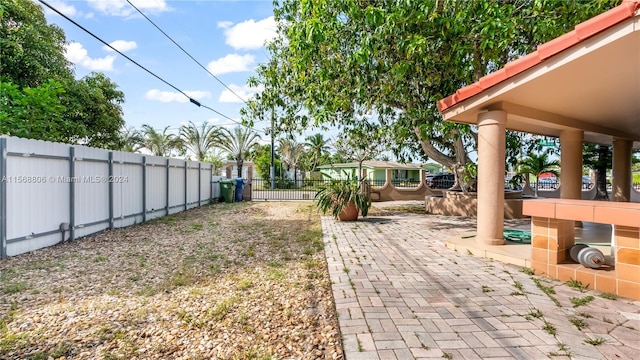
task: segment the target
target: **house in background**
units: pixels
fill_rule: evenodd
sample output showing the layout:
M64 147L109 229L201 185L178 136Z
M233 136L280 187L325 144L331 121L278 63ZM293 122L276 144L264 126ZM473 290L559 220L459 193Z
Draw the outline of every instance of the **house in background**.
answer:
M413 185L410 186L417 186L420 182L420 174L423 166L415 164L403 164L395 162L383 161L363 161L362 167L365 178L374 186L383 186L387 178L387 170L391 170L391 177L390 181L395 184L404 183ZM336 179L342 179L346 176L355 176L358 172L359 166L359 162L352 162L350 163L344 163L318 166L319 171L323 174L323 178Z

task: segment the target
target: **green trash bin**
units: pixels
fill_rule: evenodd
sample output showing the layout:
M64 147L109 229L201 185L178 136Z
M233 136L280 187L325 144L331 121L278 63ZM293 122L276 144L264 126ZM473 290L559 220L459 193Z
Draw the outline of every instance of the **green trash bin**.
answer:
M221 196L221 201L223 201L227 203L234 203L235 193L236 181L231 179L227 180L221 180L220 184Z

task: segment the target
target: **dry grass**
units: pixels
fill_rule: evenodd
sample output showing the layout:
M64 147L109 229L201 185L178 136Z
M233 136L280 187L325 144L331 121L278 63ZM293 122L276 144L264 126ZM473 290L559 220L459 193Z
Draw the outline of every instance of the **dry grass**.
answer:
M342 358L340 340L323 249L319 218L311 204L289 203L241 203L237 204L216 204L155 220L145 224L112 231L19 256L0 262L0 359L44 359L51 358L96 359L135 358L139 359L178 358L201 359Z

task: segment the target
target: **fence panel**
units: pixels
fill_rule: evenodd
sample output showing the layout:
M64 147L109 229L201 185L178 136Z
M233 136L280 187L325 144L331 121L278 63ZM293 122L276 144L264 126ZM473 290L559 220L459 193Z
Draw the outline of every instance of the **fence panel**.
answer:
M113 227L124 227L143 222L143 208L142 204L144 187L142 182L143 174L143 156L139 154L128 153L124 152L113 152L113 174L121 181L113 183L113 195L112 199L113 205Z
M74 229L74 237L80 237L85 236L105 229L109 227L109 206L100 206L99 204L109 204L109 153L99 149L78 146L74 148L74 167L75 177L70 180L74 183L73 209L75 216L73 224L79 228Z
M123 227L210 202L213 193L211 183L211 165L196 162L63 144L1 136L0 141L0 258L11 256L53 245L61 241L88 235L108 228Z

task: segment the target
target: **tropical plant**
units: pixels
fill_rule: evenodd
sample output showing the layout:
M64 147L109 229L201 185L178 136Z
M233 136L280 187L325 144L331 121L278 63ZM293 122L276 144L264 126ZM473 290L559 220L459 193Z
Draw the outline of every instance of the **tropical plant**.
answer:
M371 205L371 201L367 194L363 190L363 181L358 179L354 176L350 176L344 170L345 179L331 179L327 185L316 193L315 198L317 208L323 213L331 212L333 218L339 218L340 214L351 205L355 205L364 218L367 216Z
M242 169L245 158L249 156L252 149L259 145L260 136L253 130L247 127L238 126L230 130L226 128L222 128L220 132L218 146L226 152L231 157L236 160L237 168L237 176L238 178L242 177Z
M294 177L293 176L294 184L297 180L297 174L298 166L299 162L304 155L305 151L303 145L299 143L293 139L280 139L279 144L278 151L280 154L281 159L287 166L287 170L293 169Z
M161 132L146 124L142 126L143 143L143 147L150 151L153 155L160 156L170 156L174 150L182 151L183 145L182 140L175 134L168 133L169 126L165 127Z
M132 127L123 127L120 132L120 147L118 150L129 152L136 152L142 148L144 143L144 139L143 135L139 131Z
M317 166L322 164L322 160L326 157L329 150L329 140L324 138L323 133L317 133L307 137L305 145L307 148L307 155L309 156L310 164L310 169L314 171Z
M219 136L220 132L219 128L205 121L201 126L196 126L191 120L188 125L183 125L180 129L180 136L186 148L193 153L198 161L204 161L208 153L214 146Z
M541 154L530 153L528 157L521 159L518 165L518 174L530 174L536 176L535 196L538 197L539 181L540 175L543 173L550 173L559 176L558 168L561 163L557 160L550 160L548 153L539 153Z

